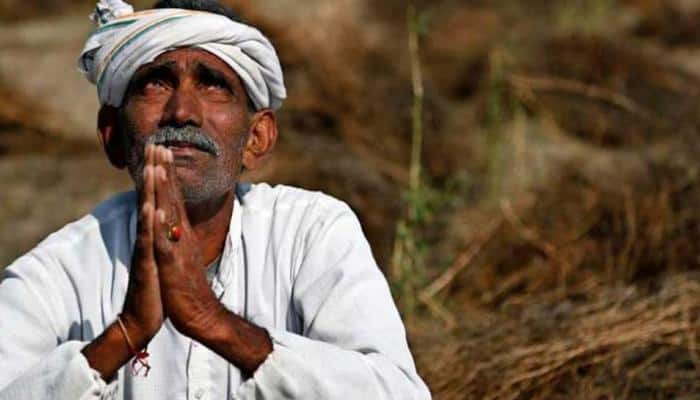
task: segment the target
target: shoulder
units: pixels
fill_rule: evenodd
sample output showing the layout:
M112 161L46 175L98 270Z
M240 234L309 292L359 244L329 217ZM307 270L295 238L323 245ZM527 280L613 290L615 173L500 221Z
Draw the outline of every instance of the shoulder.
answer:
M129 218L136 205L136 194L132 192L125 192L117 195L101 203L89 214L77 220L67 224L47 237L26 254L18 259L11 267L23 264L23 261L31 261L27 264L44 264L57 263L64 266L71 265L70 261L75 259L92 260L106 256L115 241L122 241L128 234Z
M89 214L65 226L53 233L31 250L2 271L0 279L0 302L6 304L22 300L34 313L38 309L44 309L41 318L48 320L56 336L64 339L69 337L73 322L86 315L97 315L95 309L101 304L98 297L106 279L113 277L114 255L120 256L128 247L127 243L130 211L135 207L135 195L127 193L116 196L102 203Z
M136 206L137 197L134 191L119 194L101 203L89 214L81 218L66 225L62 228L50 235L36 247L38 249L47 250L55 248L69 247L77 243L83 243L87 241L104 239L106 236L110 237L114 235L116 230L120 231L128 227L129 219Z
M279 185L271 186L265 183L239 185L238 192L240 202L246 212L275 218L294 217L309 219L320 219L331 218L341 214L354 215L350 207L345 202L319 191L313 191L285 185Z
M254 235L279 253L298 255L300 260L314 247L329 245L333 246L349 238L356 242L365 240L360 224L355 214L346 203L331 196L318 191L311 191L284 185L271 186L267 184L246 184L239 187L239 200L243 209L243 229L245 234Z

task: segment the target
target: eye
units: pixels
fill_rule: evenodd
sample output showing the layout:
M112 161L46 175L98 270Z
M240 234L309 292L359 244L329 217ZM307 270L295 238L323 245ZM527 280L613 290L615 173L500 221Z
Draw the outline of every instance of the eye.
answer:
M232 93L232 91L230 86L226 79L221 76L218 76L218 74L214 74L209 71L202 71L199 76L200 84L204 87L211 90L224 91Z
M202 84L208 88L210 88L220 90L230 91L229 85L224 81L220 79L213 77L209 77L211 78L204 79L202 83Z
M167 89L170 85L169 82L161 77L148 77L142 80L137 87L142 94L155 94Z
M151 77L151 78L147 80L146 84L149 86L158 87L165 87L169 86L169 83L165 78L161 77Z

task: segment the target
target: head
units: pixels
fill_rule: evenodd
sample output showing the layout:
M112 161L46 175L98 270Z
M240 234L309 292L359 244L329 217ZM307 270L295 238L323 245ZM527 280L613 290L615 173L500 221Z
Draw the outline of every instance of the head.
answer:
M234 188L243 169L256 170L271 153L277 138L276 116L270 108L256 110L238 74L225 62L214 54L199 48L183 47L162 53L153 61L138 68L131 78L121 105L117 107L105 105L100 109L98 121L99 133L107 155L115 167L128 170L138 188L142 183L144 149L147 144L160 144L170 147L174 154L178 180L187 205L194 205L223 197ZM162 0L154 8L182 8L216 13L238 21L238 17L231 11L212 0Z

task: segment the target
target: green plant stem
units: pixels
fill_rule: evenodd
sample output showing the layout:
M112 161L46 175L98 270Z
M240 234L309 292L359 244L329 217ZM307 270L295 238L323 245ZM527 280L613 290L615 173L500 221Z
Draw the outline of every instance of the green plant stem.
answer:
M415 308L415 299L419 284L418 277L423 266L419 234L424 212L420 211L425 207L422 190L421 163L423 140L423 111L424 91L422 71L420 57L419 37L420 33L419 19L414 5L409 5L407 12L408 42L411 70L413 103L412 108L412 143L409 186L408 191L406 215L397 221L395 245L392 260L392 270L393 280L399 296L399 303L402 309L407 315L411 315Z
M421 64L420 58L419 35L417 21L416 10L414 5L410 5L408 9L409 43L409 50L411 65L411 69L413 96L412 121L412 146L410 176L410 192L415 193L420 189L421 179L421 175L423 131L423 110L424 90Z

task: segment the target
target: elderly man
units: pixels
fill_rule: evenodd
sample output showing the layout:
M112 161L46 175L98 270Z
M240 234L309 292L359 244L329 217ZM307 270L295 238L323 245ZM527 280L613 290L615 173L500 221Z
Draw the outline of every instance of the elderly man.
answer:
M97 207L93 213L55 233L5 270L0 286L0 399L336 399L425 399L431 396L416 372L403 327L386 283L376 265L357 219L347 205L325 195L283 186L239 184L240 171L256 169L271 153L278 135L274 113L286 96L280 64L271 43L257 30L238 21L234 14L211 0L162 0L152 10L137 12L120 0L101 0L93 16L99 27L90 35L78 63L90 81L96 84L102 106L98 119L99 133L111 164L129 170L137 191L120 195Z

